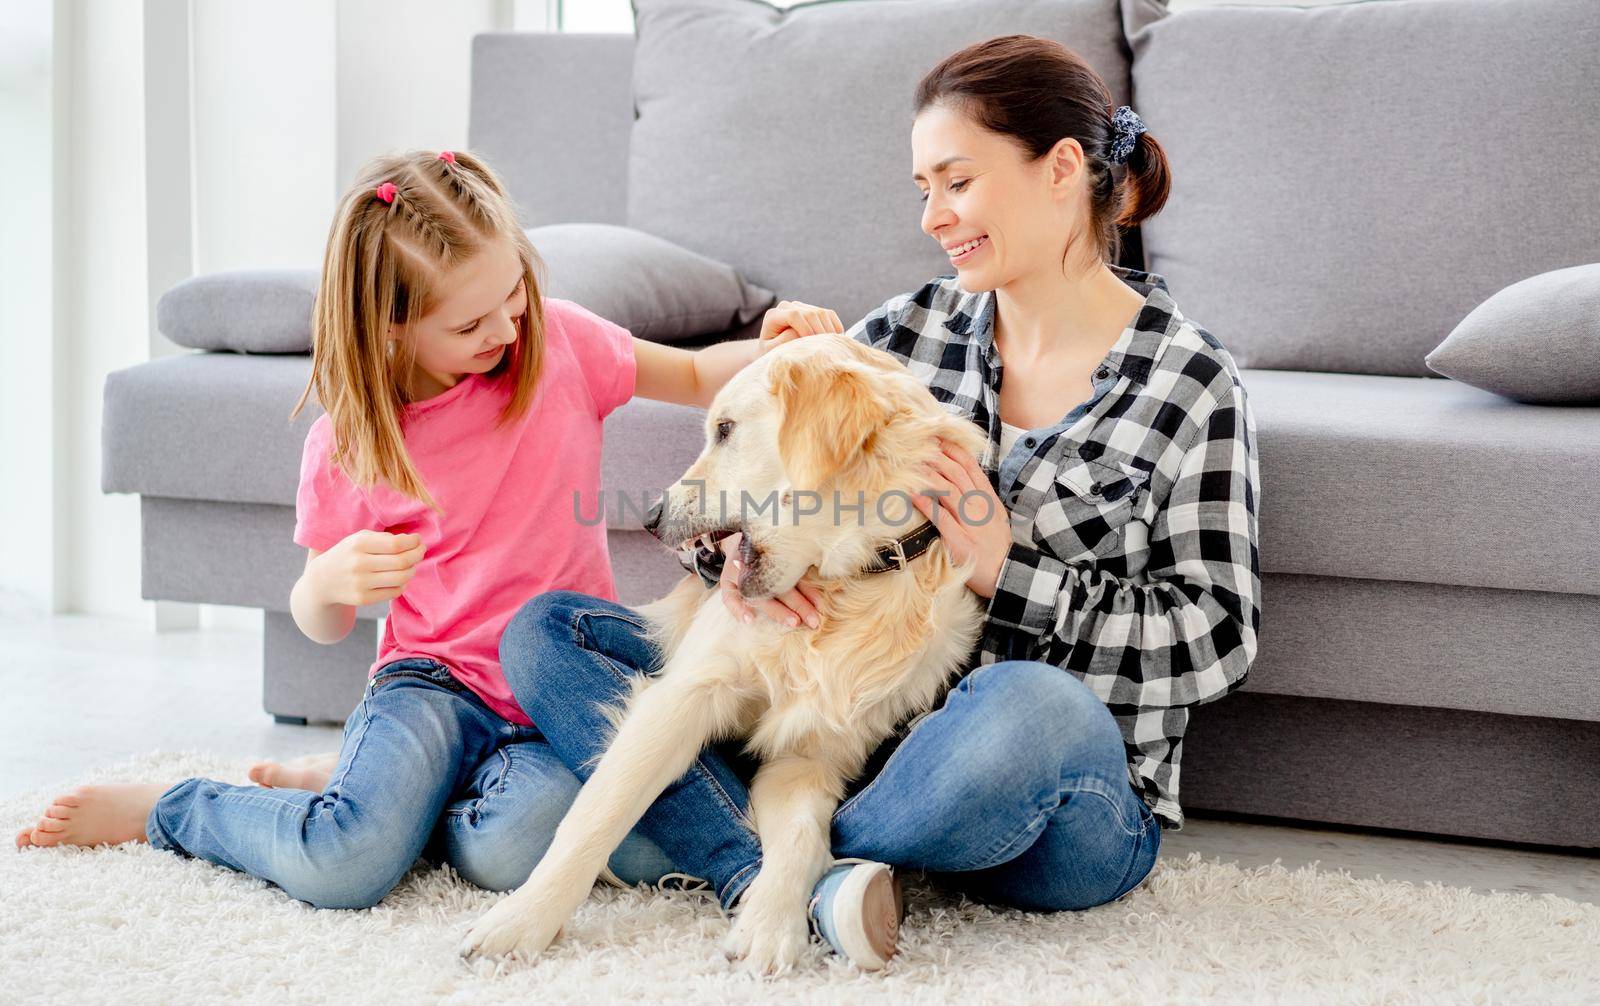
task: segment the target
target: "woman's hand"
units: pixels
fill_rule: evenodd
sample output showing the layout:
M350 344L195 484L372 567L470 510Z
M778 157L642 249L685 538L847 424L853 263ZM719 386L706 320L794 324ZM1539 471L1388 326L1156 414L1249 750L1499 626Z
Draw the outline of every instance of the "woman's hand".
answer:
M766 312L759 337L758 356L794 338L823 333L843 333L845 329L836 313L830 310L795 301L782 301Z
M803 579L787 592L772 598L749 602L740 595L737 585L742 566L739 556L739 545L743 534L737 532L721 540L719 544L725 559L719 587L724 604L735 617L746 623L752 622L758 613L795 628L803 621L812 628L817 628L821 620L815 604L819 596L816 588Z
M993 490L987 477L970 451L939 438L942 453L924 467L928 485L912 497L913 503L926 518L933 521L954 561L959 564L974 557L976 566L966 582L968 587L984 598L992 597L1000 569L1009 552L1012 542L1009 511ZM941 496L925 493L946 493Z
M403 592L425 552L420 535L415 533L399 534L368 529L353 533L313 559L318 595L323 601L360 606L394 599Z

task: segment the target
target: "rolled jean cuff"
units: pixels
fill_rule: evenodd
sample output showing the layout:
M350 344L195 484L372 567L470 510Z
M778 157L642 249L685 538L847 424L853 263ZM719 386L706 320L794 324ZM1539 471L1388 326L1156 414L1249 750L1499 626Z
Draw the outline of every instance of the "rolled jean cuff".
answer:
M729 911L756 876L761 866L761 861L757 860L736 872L719 893L719 901L724 911Z
M148 843L151 848L166 851L171 851L187 855L186 851L177 845L161 826L159 812L163 801L183 787L190 786L199 781L197 777L191 777L173 785L161 794L154 803L147 817L145 828Z

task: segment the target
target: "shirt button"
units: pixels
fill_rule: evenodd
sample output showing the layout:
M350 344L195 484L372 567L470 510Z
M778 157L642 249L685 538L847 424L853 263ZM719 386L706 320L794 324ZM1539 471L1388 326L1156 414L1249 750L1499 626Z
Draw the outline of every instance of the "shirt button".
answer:
M1036 439L1032 437L1028 437L1024 439L1024 445L1029 448L1033 448L1036 444Z
M1108 376L1108 371L1104 368L1102 368L1096 372L1096 379L1103 380Z
M1102 487L1102 483L1097 481L1092 484L1090 488L1091 492L1092 493L1097 495L1101 493Z

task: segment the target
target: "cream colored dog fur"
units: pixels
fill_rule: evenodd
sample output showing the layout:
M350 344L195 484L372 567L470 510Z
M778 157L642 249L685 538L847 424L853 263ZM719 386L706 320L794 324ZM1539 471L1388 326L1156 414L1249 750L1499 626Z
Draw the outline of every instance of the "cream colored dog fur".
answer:
M763 616L743 624L694 576L687 576L666 596L638 609L665 659L660 674L639 678L609 746L563 820L549 849L525 884L476 921L458 948L463 955L544 951L589 892L610 854L663 790L686 772L707 742L744 736L762 764L750 787L751 810L763 851L763 866L743 896L724 948L759 973L781 972L795 964L808 940L807 899L831 861L829 823L849 781L861 772L869 755L901 722L932 707L975 645L983 615L982 602L965 585L972 566L954 564L941 539L903 569L860 575L878 549L923 523L908 497L926 488L918 463L938 455L937 436L982 456L987 441L969 420L947 412L896 358L839 335L816 335L781 344L739 372L715 397L706 416L707 443L700 456L665 497L656 533L669 545L735 530L744 533L742 595L751 600L783 594L806 574L821 592L819 628L790 628Z

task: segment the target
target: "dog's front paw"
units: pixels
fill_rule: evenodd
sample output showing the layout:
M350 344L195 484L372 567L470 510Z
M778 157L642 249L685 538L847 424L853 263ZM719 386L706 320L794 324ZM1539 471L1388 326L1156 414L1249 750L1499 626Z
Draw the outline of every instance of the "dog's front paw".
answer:
M809 943L809 927L803 912L763 911L760 904L752 904L740 912L722 945L724 953L731 959L742 959L747 969L758 976L774 976L792 969L800 960Z
M560 933L566 917L550 909L549 904L524 887L502 899L476 921L458 946L460 956L469 958L475 955L497 956L516 951L534 955L541 954Z

